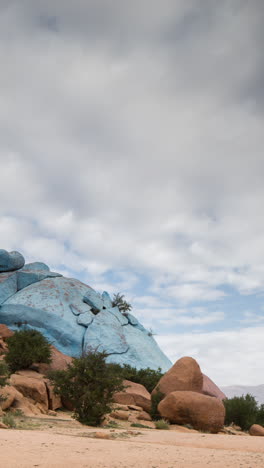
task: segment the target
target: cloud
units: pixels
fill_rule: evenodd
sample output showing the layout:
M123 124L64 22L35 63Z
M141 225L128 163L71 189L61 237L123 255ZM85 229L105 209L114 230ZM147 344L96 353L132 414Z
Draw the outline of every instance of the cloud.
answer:
M0 202L0 244L2 248L21 250L29 260L41 260L51 264L52 268L77 276L99 289L122 290L133 300L143 297L159 297L160 308L175 327L217 324L221 322L222 304L233 294L243 297L262 294L264 281L263 206L264 199L263 178L263 99L262 84L264 78L262 0L223 2L166 0L152 9L146 0L125 5L121 0L96 2L47 0L43 2L13 0L0 2L0 59L2 65L0 79L0 161L1 167ZM202 303L204 312L202 317L193 316L192 307ZM155 306L151 300L138 308L141 314ZM181 308L189 308L183 316L174 313Z
M242 328L238 330L230 330L219 332L174 334L161 336L157 335L155 338L162 347L173 362L184 356L191 356L197 360L203 372L215 381L217 385L221 386L235 384L241 385L250 383L254 385L262 384L262 365L263 343L263 337L264 327L258 327Z

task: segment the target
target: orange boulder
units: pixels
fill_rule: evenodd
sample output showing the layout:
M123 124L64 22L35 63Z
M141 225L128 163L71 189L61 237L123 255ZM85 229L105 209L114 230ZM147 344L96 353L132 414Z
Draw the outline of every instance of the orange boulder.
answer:
M150 394L143 385L126 380L124 379L123 384L126 388L121 392L119 392L114 395L114 402L125 405L134 405L139 406L145 410L145 411L150 412L151 406L151 396Z
M203 384L203 376L198 363L193 358L189 357L183 357L176 362L162 377L152 392L153 394L159 391L166 395L170 394L171 392L178 391L183 391L202 392Z
M168 420L172 423L181 425L188 424L192 425L194 429L216 433L220 431L224 424L225 414L225 408L223 404L219 399L194 392L188 391L174 391L167 396L158 404L158 410L162 417Z

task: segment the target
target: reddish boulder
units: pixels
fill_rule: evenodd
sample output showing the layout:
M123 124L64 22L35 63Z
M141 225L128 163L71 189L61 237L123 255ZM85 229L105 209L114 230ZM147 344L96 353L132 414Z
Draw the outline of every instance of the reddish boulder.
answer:
M206 395L215 397L221 400L228 398L226 396L219 388L210 378L203 374L203 384L202 393Z
M3 410L5 410L12 406L16 398L17 399L22 398L23 396L17 389L11 386L7 385L1 389L1 396L5 397L4 398L4 400L0 401L0 408Z
M13 386L26 397L30 398L32 400L46 412L49 408L47 390L46 385L44 381L44 376L33 371L27 370L23 370L16 374L12 374L10 378L10 382L12 386Z
M73 360L73 358L64 354L52 345L51 348L51 363L49 364L39 363L35 363L30 367L33 369L42 374L46 374L51 370L66 370L69 364L71 364Z
M203 376L201 372L199 364L193 358L189 357L183 357L176 362L161 378L152 393L159 391L166 395L176 391L183 391L202 392L203 382Z
M191 424L194 429L216 433L220 431L224 425L225 413L225 408L223 404L219 399L194 392L186 391L174 391L167 396L158 404L158 410L162 417L168 420L172 423L182 425L187 424Z
M145 411L150 412L151 406L151 398L150 394L143 385L126 380L124 379L123 384L126 388L121 392L119 392L114 395L114 401L121 404L128 405L134 405L139 406L145 410Z
M4 341L9 337L13 336L14 332L11 330L5 325L4 324L0 324L0 339L1 337Z
M256 424L255 424L251 426L249 430L249 434L252 436L264 436L264 427L260 425Z

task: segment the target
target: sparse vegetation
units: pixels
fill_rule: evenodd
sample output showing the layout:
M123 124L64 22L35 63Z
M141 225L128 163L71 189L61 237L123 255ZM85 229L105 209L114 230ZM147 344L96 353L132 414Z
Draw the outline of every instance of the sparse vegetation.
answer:
M7 381L9 374L9 370L7 365L5 361L0 361L0 388L5 386L6 384L7 386ZM5 400L7 398L1 394L1 390L0 393L0 402Z
M163 419L161 419L156 421L155 420L155 425L156 429L165 430L169 430L170 428L169 424L168 423L168 422Z
M10 413L5 413L2 417L2 422L7 426L10 428L15 428L16 426L16 422L13 415Z
M256 423L263 424L264 422L264 404L259 408L257 403L254 397L250 394L246 394L245 396L231 398L223 401L225 406L226 411L225 424L229 425L233 423L241 427L242 430L249 430L250 426Z
M152 419L155 420L159 420L160 418L160 414L158 411L158 405L160 402L164 397L165 396L164 393L163 393L157 389L157 391L152 395L151 396L151 409L150 414Z
M128 312L132 310L132 305L125 300L124 297L125 297L123 294L119 293L113 295L112 306L113 307L119 307L117 308L121 311L120 312L124 313Z
M17 370L29 368L32 364L36 362L49 363L51 360L51 346L47 339L38 331L29 329L30 330L20 330L15 332L13 336L7 338L8 349L9 349L5 359L11 371L16 372Z
M100 425L106 414L111 412L114 393L123 389L122 380L122 376L118 374L117 369L110 364L106 363L107 354L104 352L90 352L79 358L75 358L66 370L57 371L51 372L49 376L54 385L55 392L59 394L70 401L74 408L74 417L83 424L94 426Z

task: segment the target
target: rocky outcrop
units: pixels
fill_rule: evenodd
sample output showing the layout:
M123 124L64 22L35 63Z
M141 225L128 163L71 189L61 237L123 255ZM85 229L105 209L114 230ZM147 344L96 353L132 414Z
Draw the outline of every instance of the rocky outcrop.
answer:
M131 313L122 314L117 307L112 308L112 301L107 291L101 295L88 286L78 280L66 278L55 272L50 272L49 267L41 262L37 262L24 265L19 254L17 255L9 254L5 251L0 251L0 263L2 267L0 275L0 322L6 324L14 331L22 324L38 330L63 353L69 356L79 356L84 352L96 349L108 353L107 361L121 364L129 364L138 368L148 368L157 369L161 367L164 373L172 364L160 349L151 335L138 321ZM11 267L7 260L13 259L14 270L10 271L4 268Z
M219 388L209 377L204 374L203 375L203 382L202 393L206 395L215 397L221 400L228 398L226 396Z
M44 380L44 376L33 371L26 370L24 371L20 371L16 374L12 374L10 378L10 384L17 390L25 397L29 398L40 405L37 405L42 408L44 412L48 411L49 407L49 402L48 398L47 389Z
M23 267L25 263L25 259L24 258L20 253L15 251L9 252L3 249L0 249L0 272L7 272L17 270Z
M150 394L143 385L126 380L124 379L123 384L125 388L122 392L119 392L114 395L114 401L123 405L134 405L143 408L146 412L150 412L151 406L151 398Z
M191 357L183 357L176 362L161 378L157 385L153 391L153 394L159 391L166 396L175 391L183 391L202 392L203 384L203 376L201 372L199 364Z
M182 425L187 424L191 424L194 429L216 433L220 431L224 425L225 413L225 409L223 404L219 399L190 391L174 391L167 396L158 404L158 410L162 417L173 423Z
M249 430L249 434L252 436L264 436L264 427L260 425L256 424L255 424L251 426Z

